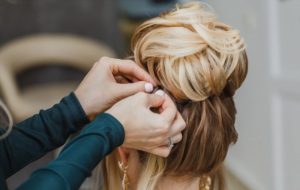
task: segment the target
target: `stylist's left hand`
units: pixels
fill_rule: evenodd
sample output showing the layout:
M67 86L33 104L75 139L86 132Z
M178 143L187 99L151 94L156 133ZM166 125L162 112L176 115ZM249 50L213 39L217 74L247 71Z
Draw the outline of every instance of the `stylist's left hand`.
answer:
M81 83L75 91L75 94L77 97L87 116L92 116L97 114L103 112L110 107L119 100L139 92L145 91L145 85L148 86L150 93L152 91L151 86L149 83L153 84L155 83L148 73L138 66L132 61L128 60L123 60L105 57L103 57L98 61L96 62L92 68L85 77ZM137 81L139 82L129 83L125 84L117 83L115 78L119 76L126 77L133 81Z

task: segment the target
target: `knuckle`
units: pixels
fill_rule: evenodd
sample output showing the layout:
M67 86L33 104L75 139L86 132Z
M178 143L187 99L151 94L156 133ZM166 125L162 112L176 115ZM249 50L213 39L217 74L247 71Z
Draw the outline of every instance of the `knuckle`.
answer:
M182 126L186 126L186 124L185 120L181 117L179 117L180 123Z
M186 129L186 124L185 123L181 125L181 131L185 129Z
M99 64L99 60L97 61L93 64L93 67L95 67Z
M163 158L164 157L168 157L170 153L170 150L168 150L162 153Z
M109 57L103 56L99 59L99 62L106 62L108 58Z
M98 66L101 65L101 67L107 67L105 66L109 65L108 57L101 57L94 65L94 66Z
M163 124L160 128L160 131L161 135L166 136L168 135L169 131L169 125L164 124L164 126Z
M135 65L135 62L133 60L127 59L125 60L128 64Z
M152 144L149 146L151 146L155 147L159 142L158 143L158 139L151 139L149 144Z
M177 119L176 124L177 122L180 130L184 130L186 127L186 122L182 119L184 118L178 117L177 117L176 121Z
M146 97L145 93L141 92L138 92L136 95L137 97L142 98L146 98Z
M186 127L186 125L184 124L180 124L177 128L178 132L183 131Z
M167 136L163 135L164 136L160 136L157 141L157 144L164 144L166 142L167 138Z
M149 100L152 96L153 98L153 94L151 94L145 93L145 95ZM143 93L144 93L144 92L143 91Z
M183 135L180 133L178 136L178 142L179 142L183 139Z
M152 143L148 145L150 146L148 147L155 148L161 144L161 138L159 137L157 137L150 142Z

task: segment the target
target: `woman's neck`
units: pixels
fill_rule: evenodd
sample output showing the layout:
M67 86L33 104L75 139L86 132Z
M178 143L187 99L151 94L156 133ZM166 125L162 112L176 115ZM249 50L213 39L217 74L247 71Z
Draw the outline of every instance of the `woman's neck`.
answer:
M161 190L183 190L187 189L192 190L199 190L199 178L190 178L180 177L176 177L166 176L168 177L163 177L161 181L158 185L158 189Z
M193 177L187 176L186 177L182 176L178 177L172 176L163 176L158 183L158 190L187 190L185 189L192 190L199 190L200 178ZM132 150L130 151L130 155L128 158L128 173L132 190L136 190L140 172L142 169L142 165L139 160L138 154L136 150Z

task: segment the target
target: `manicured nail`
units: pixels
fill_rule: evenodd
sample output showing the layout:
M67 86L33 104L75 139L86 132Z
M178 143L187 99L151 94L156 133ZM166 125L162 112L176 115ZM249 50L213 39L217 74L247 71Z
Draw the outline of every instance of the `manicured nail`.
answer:
M149 93L151 93L153 90L153 85L150 83L146 83L145 86L145 91Z
M162 90L158 90L154 93L160 96L162 96L166 93Z

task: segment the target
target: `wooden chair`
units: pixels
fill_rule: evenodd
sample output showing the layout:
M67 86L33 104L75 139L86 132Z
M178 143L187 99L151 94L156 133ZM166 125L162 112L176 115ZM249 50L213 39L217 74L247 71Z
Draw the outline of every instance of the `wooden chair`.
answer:
M13 41L5 45L0 48L0 91L15 120L16 121L20 121L36 113L41 109L47 108L56 103L64 96L76 88L77 83L71 82L61 82L53 84L44 84L32 87L24 91L19 89L18 82L15 75L29 68L44 65L51 63L57 63L63 66L71 67L82 71L87 72L98 59L103 56L115 57L115 53L108 47L100 43L91 40L76 36L68 35L56 35L36 35L27 37Z

